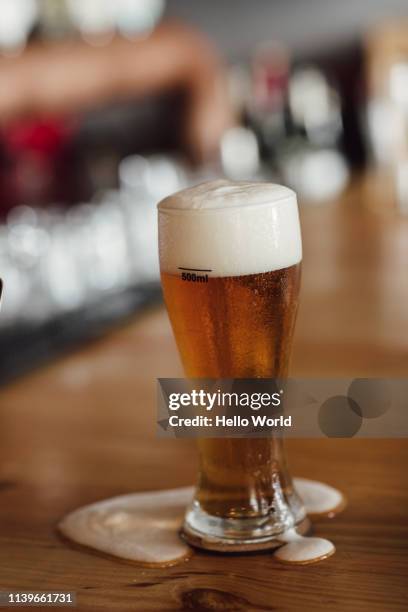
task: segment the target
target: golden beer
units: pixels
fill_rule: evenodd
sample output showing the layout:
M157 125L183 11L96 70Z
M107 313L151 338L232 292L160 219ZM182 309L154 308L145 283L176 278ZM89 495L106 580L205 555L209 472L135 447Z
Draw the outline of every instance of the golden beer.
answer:
M299 250L279 245L278 238L282 236L275 226L285 220L295 226L292 239L300 242L297 217L283 213L280 220L275 203L245 204L264 188L252 183L250 197L240 196L244 204L228 207L232 191L224 191L219 198L220 205L207 208L205 197L217 199L213 194L227 186L242 192L241 184L218 182L176 194L170 202L159 204L159 219L161 275L164 298L186 375L191 378L283 378L287 376L298 303L301 267ZM226 550L252 549L264 545L273 546L276 533L304 519L304 511L293 489L287 469L281 439L273 438L228 439L208 438L199 440L200 470L194 503L187 515L184 530L189 541L202 547ZM285 263L285 259L294 264L267 271L255 271L261 265ZM271 236L262 232L270 223L272 231ZM193 206L198 200L205 205L197 210ZM259 207L261 219L261 226L255 213ZM246 274L252 267L256 273ZM238 257L244 264L235 263ZM189 209L189 196L193 205Z

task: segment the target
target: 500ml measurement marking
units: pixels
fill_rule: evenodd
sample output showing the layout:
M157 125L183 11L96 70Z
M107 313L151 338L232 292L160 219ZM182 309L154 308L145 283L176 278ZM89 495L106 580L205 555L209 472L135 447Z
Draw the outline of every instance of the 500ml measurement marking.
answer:
M196 269L180 267L178 269L182 271L181 278L183 281L201 283L208 283L208 275L207 273L213 271L210 269Z

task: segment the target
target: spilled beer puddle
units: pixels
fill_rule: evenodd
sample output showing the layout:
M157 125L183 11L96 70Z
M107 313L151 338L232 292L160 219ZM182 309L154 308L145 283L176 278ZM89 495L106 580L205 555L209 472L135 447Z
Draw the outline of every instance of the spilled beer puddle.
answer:
M69 514L57 525L61 534L73 542L111 556L150 567L165 567L179 563L191 557L194 551L179 537L179 529L182 524L186 508L193 496L193 486L175 489L123 495L91 504ZM285 563L306 564L320 561L332 555L335 551L335 546L329 541L321 538L298 535L295 528L290 528L280 536L282 546L273 552L276 559ZM294 485L304 503L307 513L313 516L332 516L344 509L346 502L341 492L323 483L306 479L294 478Z

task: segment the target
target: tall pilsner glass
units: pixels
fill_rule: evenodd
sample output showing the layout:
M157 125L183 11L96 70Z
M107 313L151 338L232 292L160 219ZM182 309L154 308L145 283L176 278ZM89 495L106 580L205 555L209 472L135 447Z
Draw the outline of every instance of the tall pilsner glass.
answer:
M286 378L298 305L302 254L300 229L296 195L289 189L275 184L231 182L221 180L182 190L159 203L159 247L162 286L167 309L186 374L190 378ZM283 531L295 525L301 533L309 528L304 509L293 487L287 467L282 438L277 437L247 439L207 438L198 440L200 469L194 500L187 511L182 534L192 544L203 548L226 551L253 550L276 547Z

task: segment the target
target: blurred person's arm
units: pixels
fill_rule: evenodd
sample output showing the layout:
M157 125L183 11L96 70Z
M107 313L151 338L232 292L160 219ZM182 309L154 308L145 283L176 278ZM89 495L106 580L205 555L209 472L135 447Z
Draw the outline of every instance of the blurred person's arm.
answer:
M180 89L186 93L185 141L191 154L197 161L207 157L216 150L222 132L229 124L231 117L223 71L219 61L210 44L197 32L180 24L168 23L160 26L147 37L132 41L117 37L105 46L97 47L78 41L59 43L39 43L31 45L20 57L0 59L0 124L25 115L41 115L84 110L99 104L120 99L147 95L164 90Z

